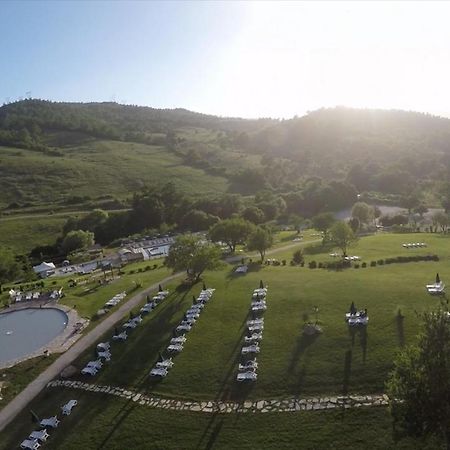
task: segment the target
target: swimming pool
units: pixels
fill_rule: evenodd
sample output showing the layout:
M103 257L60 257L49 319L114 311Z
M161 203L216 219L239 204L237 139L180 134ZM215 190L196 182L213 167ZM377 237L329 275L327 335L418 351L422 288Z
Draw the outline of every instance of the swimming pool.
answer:
M68 318L65 312L55 308L28 308L26 309L13 311L0 314L0 364L15 360L26 356L45 346L62 332L68 324Z

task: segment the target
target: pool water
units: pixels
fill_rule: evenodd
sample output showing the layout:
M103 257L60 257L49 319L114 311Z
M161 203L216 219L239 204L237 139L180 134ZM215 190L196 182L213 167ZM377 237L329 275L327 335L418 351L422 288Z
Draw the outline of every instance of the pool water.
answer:
M20 358L24 357L43 347L51 341L63 331L67 325L68 319L67 315L61 310L53 308L45 308L41 309L33 308L26 309L9 312L0 315L0 364Z

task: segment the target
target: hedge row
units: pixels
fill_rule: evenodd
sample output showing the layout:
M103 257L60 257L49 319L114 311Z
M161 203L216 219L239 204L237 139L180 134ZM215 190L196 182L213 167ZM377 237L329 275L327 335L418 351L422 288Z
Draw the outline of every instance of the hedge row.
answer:
M423 261L439 261L439 257L436 255L429 255L423 256L416 255L412 256L400 256L392 258L380 259L376 261L370 261L370 267L374 267L380 265L398 263L418 262ZM351 262L342 260L322 263L322 262L317 263L315 260L308 262L308 266L310 269L321 268L332 270L340 270L351 267ZM368 263L364 262L363 263L354 265L354 268L366 268Z

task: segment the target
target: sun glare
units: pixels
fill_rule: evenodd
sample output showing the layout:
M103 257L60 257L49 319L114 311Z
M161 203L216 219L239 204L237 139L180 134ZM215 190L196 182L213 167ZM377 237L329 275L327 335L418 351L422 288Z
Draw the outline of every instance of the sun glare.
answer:
M328 3L268 3L251 3L246 10L248 18L241 32L229 45L214 84L222 87L221 112L234 113L241 110L245 116L290 116L321 107L341 104L358 107L395 108L435 111L445 114L445 108L436 102L450 74L449 52L443 19L450 10L450 4L416 3ZM426 20L427 12L442 10L433 22Z

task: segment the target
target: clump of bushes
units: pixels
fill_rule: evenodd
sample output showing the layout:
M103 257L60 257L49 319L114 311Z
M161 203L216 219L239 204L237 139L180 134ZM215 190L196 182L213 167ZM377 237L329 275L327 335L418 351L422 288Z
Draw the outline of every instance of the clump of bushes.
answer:
M367 263L365 262L364 261L361 265L362 268L366 268L367 267Z
M377 265L376 261L371 261L370 265L371 267L375 267Z
M339 261L334 261L326 263L323 267L329 270L336 270L336 271L345 269L351 267L351 263L350 261L342 260L337 260Z
M439 257L436 255L427 255L423 256L419 255L413 255L411 256L400 256L393 258L386 258L384 262L385 264L400 263L414 262L427 261L439 261Z
M297 249L293 254L292 260L295 265L300 265L303 263L304 265L304 257L303 250L301 249Z
M308 265L310 269L314 269L317 268L317 264L316 261L312 260L314 261L310 261L308 264Z

